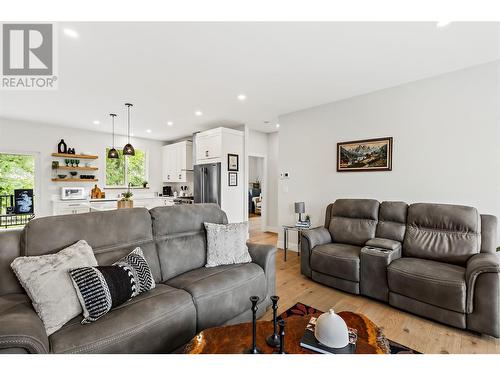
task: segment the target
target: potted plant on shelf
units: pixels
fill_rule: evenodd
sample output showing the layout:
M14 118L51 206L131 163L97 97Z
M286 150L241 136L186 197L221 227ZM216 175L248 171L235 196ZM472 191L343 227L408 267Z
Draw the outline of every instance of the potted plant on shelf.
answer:
M148 181L143 181L142 186L143 184L143 188L147 188L148 186Z
M127 191L121 194L123 196L122 197L117 203L117 205L118 209L129 208L133 208L133 200L131 199L133 195L133 194L130 190L130 183L127 190Z

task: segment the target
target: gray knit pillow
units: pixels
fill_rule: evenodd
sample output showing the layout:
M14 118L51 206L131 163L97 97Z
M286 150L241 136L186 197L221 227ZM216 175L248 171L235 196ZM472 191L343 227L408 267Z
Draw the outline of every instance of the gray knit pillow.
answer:
M50 335L58 330L68 321L82 313L82 309L69 274L69 270L80 267L94 267L98 265L92 249L85 240L81 240L57 253L37 256L19 257L12 262L11 267L30 298L35 310L43 322L47 335Z
M204 223L207 234L207 262L205 267L213 267L223 265L245 263L251 262L251 258L246 243L248 231L248 222L234 223L224 225L222 224Z

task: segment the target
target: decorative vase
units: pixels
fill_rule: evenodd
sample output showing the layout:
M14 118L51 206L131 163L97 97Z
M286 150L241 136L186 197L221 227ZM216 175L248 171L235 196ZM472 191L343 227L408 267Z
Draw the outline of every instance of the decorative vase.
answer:
M133 208L133 201L131 200L120 200L118 201L117 202L117 208L120 209Z
M344 320L339 315L335 314L334 310L330 309L329 311L319 316L317 320L314 334L317 340L322 344L331 348L343 348L349 344L348 328Z
M66 154L68 151L66 143L65 144L64 139L61 139L61 140L58 145L58 153L62 154Z

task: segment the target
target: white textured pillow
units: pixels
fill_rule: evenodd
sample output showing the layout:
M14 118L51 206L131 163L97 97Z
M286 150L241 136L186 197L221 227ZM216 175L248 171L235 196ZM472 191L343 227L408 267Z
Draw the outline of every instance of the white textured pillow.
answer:
M252 262L246 243L248 228L248 222L241 223L221 224L204 223L207 234L207 263L204 267L213 267L222 265L244 263Z
M70 269L81 267L93 267L98 265L91 247L83 239L76 243L56 253L39 256L19 257L12 262L11 267L30 298L35 310L43 322L48 336L54 333L70 320L83 312L69 273Z

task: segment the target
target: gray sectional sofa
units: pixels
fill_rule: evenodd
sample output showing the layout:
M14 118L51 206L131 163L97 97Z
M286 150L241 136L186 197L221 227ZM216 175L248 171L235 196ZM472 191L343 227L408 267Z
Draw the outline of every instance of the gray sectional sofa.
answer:
M324 227L304 232L301 244L301 273L320 283L355 294L360 294L386 302L393 306L458 328L467 329L496 337L500 337L500 259L496 251L497 218L491 215L480 215L474 207L452 205L419 203L408 205L403 202L383 202L367 199L339 199L327 207Z
M259 295L258 316L262 316L270 302L270 296L275 293L275 246L248 244L252 263L205 268L206 254L206 238L203 222L227 223L226 215L216 204L196 204L154 208L149 211L144 208L137 208L75 215L53 216L33 220L23 229L0 232L0 353L167 353L176 350L205 328L251 320L249 296ZM80 325L81 317L77 317L48 337L27 296L10 268L10 264L15 257L54 253L81 239L86 240L93 249L100 265L111 264L138 246L142 249L152 270L157 286L151 291L142 294L114 309L97 321L87 325Z

